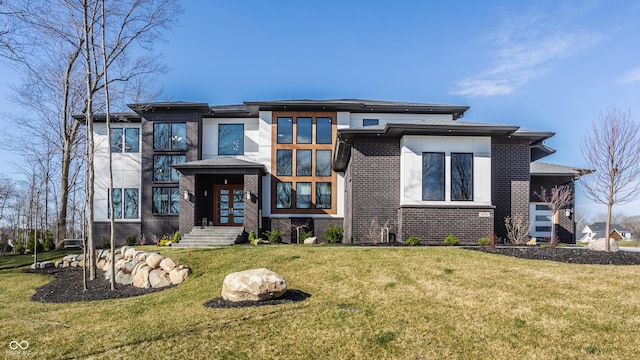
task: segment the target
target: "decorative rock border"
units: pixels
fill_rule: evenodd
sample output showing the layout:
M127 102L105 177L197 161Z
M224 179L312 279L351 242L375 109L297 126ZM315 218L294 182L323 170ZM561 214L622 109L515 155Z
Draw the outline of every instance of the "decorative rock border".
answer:
M149 252L141 251L129 246L125 246L115 250L115 279L116 283L124 285L132 285L139 288L160 288L172 285L177 285L183 282L191 272L190 267L183 265L176 265L175 261L170 258L165 258L157 252ZM67 255L62 259L51 265L42 263L36 264L36 268L52 267L53 264L56 268L75 267L84 267L84 255ZM112 275L111 271L110 250L99 250L96 259L96 264L97 268L105 272L105 278L110 280Z

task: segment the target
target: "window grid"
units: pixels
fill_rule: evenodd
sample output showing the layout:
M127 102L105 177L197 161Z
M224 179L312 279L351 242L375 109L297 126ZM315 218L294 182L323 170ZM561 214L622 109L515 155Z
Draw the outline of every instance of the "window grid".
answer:
M272 207L272 213L300 213L305 214L336 213L335 205L336 175L332 170L331 165L333 147L336 134L336 114L324 112L320 113L306 112L295 113L291 112L273 112L272 167L276 179L272 184L272 192L273 196ZM317 203L320 198L323 203Z

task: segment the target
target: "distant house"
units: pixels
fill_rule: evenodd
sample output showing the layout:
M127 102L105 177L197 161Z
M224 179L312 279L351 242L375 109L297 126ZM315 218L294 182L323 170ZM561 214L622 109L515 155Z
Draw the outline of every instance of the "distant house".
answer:
M582 242L589 242L600 239L605 239L606 229L606 222L597 222L592 224L585 226L581 233L584 234L580 240ZM620 240L626 241L631 239L633 235L631 231L620 225L614 224L610 224L610 238L612 238L619 241Z
M245 102L235 105L177 102L130 104L131 112L114 116L109 134L103 117L97 117L94 132L96 147L95 157L94 236L98 239L109 238L109 207L113 204L118 242L130 235L141 234L146 244L178 230L184 236L179 245L196 244L199 237L244 238L251 230L258 234L275 229L283 231L282 242L295 242L295 227L305 226L323 243L327 227L335 225L344 228L344 243L364 244L391 241L402 242L410 236L418 236L423 244L441 244L447 235L459 237L460 244L475 244L479 238L494 235L506 237L505 218L516 215L530 220L536 237L549 236L552 215L533 193L542 186L571 185L586 171L580 169L536 162L556 151L543 144L554 132L524 130L517 126L460 121L468 107L464 106L344 99L333 100L296 100ZM552 220L561 227L560 242L575 243L574 207L572 203ZM109 194L108 172L109 147L113 156L114 193Z

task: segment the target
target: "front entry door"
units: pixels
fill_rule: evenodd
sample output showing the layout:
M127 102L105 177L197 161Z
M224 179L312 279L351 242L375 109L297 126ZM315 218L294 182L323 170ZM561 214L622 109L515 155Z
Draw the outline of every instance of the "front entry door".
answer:
M244 222L244 194L243 185L214 185L214 225L219 226L241 226Z

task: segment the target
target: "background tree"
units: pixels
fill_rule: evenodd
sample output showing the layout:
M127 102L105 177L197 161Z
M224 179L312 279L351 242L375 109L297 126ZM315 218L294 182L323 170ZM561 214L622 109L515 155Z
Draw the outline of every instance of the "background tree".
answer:
M606 229L607 238L610 231L612 208L615 204L622 204L633 200L638 197L640 170L640 126L631 115L631 110L624 112L614 107L610 107L593 122L591 130L584 139L582 145L582 153L589 167L596 171L582 181L587 197L593 201L607 206ZM608 239L605 243L605 251L609 251L610 247Z
M572 204L573 199L571 189L568 185L562 185L560 186L555 186L549 190L543 187L541 187L540 191L535 193L540 199L549 209L552 213L552 222L550 244L552 246L556 246L559 240L557 234L557 226L559 222L558 215L559 217L559 211Z

